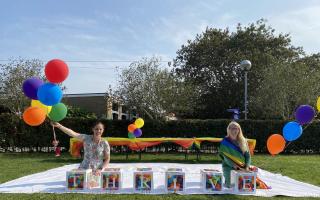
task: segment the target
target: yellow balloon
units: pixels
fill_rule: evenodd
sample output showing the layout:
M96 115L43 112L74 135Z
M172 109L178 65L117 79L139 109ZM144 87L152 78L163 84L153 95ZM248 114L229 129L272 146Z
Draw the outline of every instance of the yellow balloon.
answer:
M37 107L42 109L46 114L49 114L51 112L52 106L48 106L41 103L40 101L36 100L32 100L31 102L31 106L33 107Z
M134 124L135 124L137 128L139 128L143 127L144 123L144 120L141 118L139 118L135 120Z
M320 111L320 97L318 97L317 102L317 109L319 113Z

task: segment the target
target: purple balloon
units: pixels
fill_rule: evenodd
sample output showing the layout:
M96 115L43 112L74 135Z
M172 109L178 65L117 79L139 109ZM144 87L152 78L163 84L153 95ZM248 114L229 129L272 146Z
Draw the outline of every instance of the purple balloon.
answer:
M142 130L138 128L134 130L134 134L136 137L140 137L142 134Z
M302 125L307 124L311 122L315 116L315 111L313 107L309 105L302 105L298 107L295 113L296 120Z
M37 78L29 78L23 82L23 84L22 88L25 95L30 98L36 100L38 100L37 93L39 87L44 83L41 79Z

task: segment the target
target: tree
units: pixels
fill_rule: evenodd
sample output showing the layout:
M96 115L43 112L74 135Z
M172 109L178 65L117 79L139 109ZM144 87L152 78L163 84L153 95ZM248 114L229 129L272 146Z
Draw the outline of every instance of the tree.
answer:
M96 114L88 111L84 109L79 107L69 106L67 105L68 110L67 117L74 117L91 118L97 118Z
M140 61L131 63L129 67L123 70L119 76L119 85L116 92L124 101L127 106L131 108L135 108L138 113L142 113L153 119L162 119L168 112L177 112L178 114L182 114L191 110L193 103L194 90L192 85L184 84L183 81L177 79L173 73L171 73L166 69L160 66L160 59L155 57L150 58L145 58Z
M289 64L294 62L304 55L302 48L297 48L291 45L291 40L289 34L275 34L275 30L267 26L265 20L260 20L255 23L252 23L247 26L238 25L235 32L230 32L228 28L224 29L207 28L203 33L199 35L192 41L190 40L177 51L177 56L174 62L175 72L188 83L196 85L199 89L197 105L198 112L196 116L203 118L221 118L230 117L226 110L227 108L242 108L244 91L243 80L243 72L240 68L239 64L241 60L247 59L252 62L252 68L248 75L248 81L249 101L255 95L264 78L263 72L270 66L273 66L279 63ZM250 112L249 116L257 116L257 113L262 112L264 110L253 109L256 113Z
M297 107L302 104L308 104L315 106L317 98L320 94L320 85L318 84L320 77L320 54L315 54L310 56L306 56L292 63L278 63L268 67L263 71L264 78L261 83L257 88L256 94L252 97L252 101L250 103L256 112L263 110L258 117L263 118L273 118L290 119L294 118L294 112Z
M4 64L0 64L0 103L10 109L11 112L21 115L23 112L24 108L28 106L31 102L25 96L22 90L22 85L25 80L32 77L39 77L44 79L42 72L43 64L41 60L35 59L24 59L18 58L20 59L11 59L8 63Z

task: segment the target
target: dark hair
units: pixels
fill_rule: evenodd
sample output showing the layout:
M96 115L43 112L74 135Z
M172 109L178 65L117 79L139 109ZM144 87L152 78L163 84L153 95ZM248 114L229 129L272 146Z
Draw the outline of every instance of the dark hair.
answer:
M97 125L100 124L104 125L103 126L104 129L105 127L104 123L100 120L96 120L92 125L92 129L93 128Z

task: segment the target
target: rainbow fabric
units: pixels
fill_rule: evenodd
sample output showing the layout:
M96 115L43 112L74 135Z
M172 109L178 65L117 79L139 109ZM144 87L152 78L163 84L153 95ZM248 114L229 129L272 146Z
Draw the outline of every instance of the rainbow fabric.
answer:
M220 154L222 154L224 156L225 160L229 166L233 166L235 164L241 168L244 168L245 166L245 158L240 148L232 143L228 138L225 138L221 141L220 146Z
M218 143L222 141L222 138L207 137L195 138L137 138L131 139L127 138L109 137L108 138L104 138L102 139L109 142L110 146L126 146L135 151L141 150L147 147L158 145L162 143L167 143L169 142L177 144L181 146L186 149L191 148L193 144L196 147L200 149L201 145L201 143L205 141L207 142ZM70 146L69 150L72 156L75 157L80 157L80 151L83 147L83 142L80 140L75 138L71 138L70 141ZM254 149L256 144L256 140L252 139L248 139L248 143L251 154L253 154Z
M240 148L234 144L227 138L226 137L221 141L219 150L221 155L224 157L224 162L230 166L234 166L234 164L235 164L241 168L244 168L245 166L245 157ZM257 177L256 181L257 185L257 189L269 189L272 187L267 186L262 180ZM250 166L249 169L251 171L257 171L257 168L254 166Z

